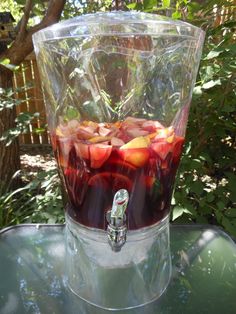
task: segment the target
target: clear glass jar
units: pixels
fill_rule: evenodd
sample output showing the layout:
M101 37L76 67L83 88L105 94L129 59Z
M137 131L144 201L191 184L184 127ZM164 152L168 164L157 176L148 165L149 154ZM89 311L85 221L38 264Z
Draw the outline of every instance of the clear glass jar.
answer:
M182 151L191 98L201 55L204 36L204 32L192 25L161 16L137 12L119 12L121 11L80 16L49 27L40 31L33 36L34 45L42 83L52 144L63 184L68 197L68 205L66 209L67 225L67 264L68 284L71 290L81 298L100 307L116 309L136 307L147 303L160 296L168 285L171 268L169 246L168 218L175 177Z

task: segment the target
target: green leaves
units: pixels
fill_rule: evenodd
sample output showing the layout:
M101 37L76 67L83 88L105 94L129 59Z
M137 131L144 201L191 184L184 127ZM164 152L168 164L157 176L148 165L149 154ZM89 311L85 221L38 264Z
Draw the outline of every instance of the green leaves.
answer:
M202 87L204 89L209 89L217 85L221 85L221 80L219 79L215 80L211 80L203 84Z
M56 169L45 172L44 171L37 173L34 179L25 184L20 188L14 191L9 191L2 193L0 187L0 228L6 227L6 226L19 223L59 223L64 222L64 213L61 192L60 182ZM17 174L25 179L24 173L21 172Z
M168 0L162 0L163 9L164 8L169 8L170 6L170 2L172 1Z

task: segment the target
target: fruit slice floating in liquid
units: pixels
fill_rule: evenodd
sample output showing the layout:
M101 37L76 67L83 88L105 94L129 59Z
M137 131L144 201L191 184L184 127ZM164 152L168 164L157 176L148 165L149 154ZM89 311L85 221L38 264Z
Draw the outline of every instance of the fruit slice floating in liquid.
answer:
M92 168L96 169L101 167L106 161L109 158L112 151L112 147L111 145L99 144L93 144L89 146L90 156L91 168Z

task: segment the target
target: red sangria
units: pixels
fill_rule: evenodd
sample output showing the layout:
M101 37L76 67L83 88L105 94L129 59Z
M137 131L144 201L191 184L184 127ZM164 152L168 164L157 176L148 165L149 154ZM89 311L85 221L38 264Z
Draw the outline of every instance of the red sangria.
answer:
M128 229L133 230L154 224L166 216L169 212L174 180L183 147L184 138L176 135L172 126L166 128L157 121L128 117L123 121L112 123L98 123L91 121L82 121L74 120L60 123L52 136L53 147L60 169L69 199L68 211L70 216L83 225L102 229L106 228L106 212L111 209L113 199L116 192L120 189L126 189L129 193L129 201L126 214Z

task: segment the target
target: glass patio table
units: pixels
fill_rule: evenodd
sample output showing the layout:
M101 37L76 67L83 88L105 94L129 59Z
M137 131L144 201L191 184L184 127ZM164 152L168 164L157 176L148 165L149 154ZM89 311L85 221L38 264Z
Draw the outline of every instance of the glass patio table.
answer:
M103 314L113 312L99 309L81 300L70 292L67 288L67 279L64 272L65 250L64 234L65 230L65 225L20 225L2 230L0 234L0 314L26 313L55 314L86 313ZM230 314L236 313L236 245L229 236L217 227L205 225L170 225L172 264L173 269L170 283L164 294L157 300L149 305L131 310L117 311L122 314L141 313L147 314L172 313L178 314L191 313L225 313ZM109 298L109 294L114 293L114 289L110 288L106 297Z

